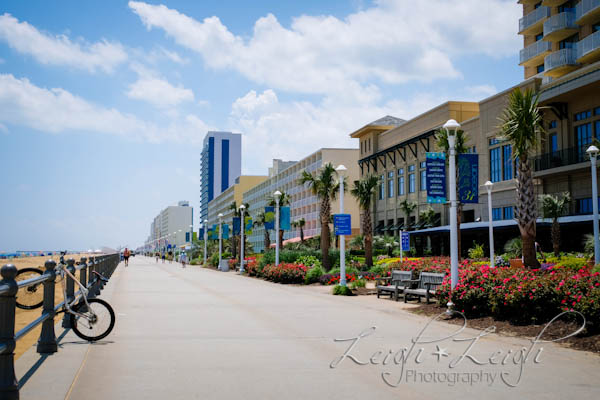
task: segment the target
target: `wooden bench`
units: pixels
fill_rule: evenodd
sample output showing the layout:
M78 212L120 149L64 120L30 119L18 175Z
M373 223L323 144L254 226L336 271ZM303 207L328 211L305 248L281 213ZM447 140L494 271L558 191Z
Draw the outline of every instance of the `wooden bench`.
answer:
M404 291L404 302L406 303L409 295L413 295L417 297L419 302L420 302L421 297L425 297L428 304L431 295L435 295L436 290L442 284L445 274L439 273L421 272L419 278L414 280L408 280L403 282L405 286L409 286L411 284L415 284L416 287L412 288L407 287Z
M391 277L383 278L378 278L376 287L377 291L377 296L379 299L381 294L389 294L391 299L392 295L397 302L398 299L398 295L405 290L405 286L404 282L409 281L412 277L412 271L405 271L393 270ZM389 281L389 284L380 284L379 280L384 282Z

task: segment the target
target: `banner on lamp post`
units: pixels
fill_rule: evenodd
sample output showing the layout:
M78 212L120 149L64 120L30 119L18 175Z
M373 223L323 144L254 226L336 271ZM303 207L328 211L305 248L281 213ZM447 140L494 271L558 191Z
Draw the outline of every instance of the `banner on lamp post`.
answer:
M245 216L244 220L245 220L244 224L245 228L245 234L248 235L252 235L253 231L253 221L251 217L249 216Z
M428 203L446 203L446 154L442 152L426 152L426 178L427 200Z
M465 154L458 154L458 197L460 202L464 204L469 203L478 203L478 192L479 188L478 175L478 170L479 166L478 159L478 154L465 153Z
M283 230L290 230L291 228L291 214L289 205L284 207L280 207L280 229Z
M275 207L271 206L267 206L266 208L265 206L265 221L264 228L269 230L274 230L275 228Z
M232 222L233 236L237 236L240 235L241 231L241 226L240 228L241 222L241 217L234 217Z

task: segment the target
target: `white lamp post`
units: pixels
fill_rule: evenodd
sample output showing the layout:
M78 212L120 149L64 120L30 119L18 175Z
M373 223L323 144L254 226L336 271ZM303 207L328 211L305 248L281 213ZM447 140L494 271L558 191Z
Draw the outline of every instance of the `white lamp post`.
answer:
M345 257L345 236L340 234L340 286L346 286L346 280ZM340 214L344 214L344 179L347 168L343 165L339 165L336 169L339 178L340 188Z
M241 217L240 218L240 233L241 237L240 244L240 273L241 275L244 271L244 244L245 244L244 240L245 226L244 219L245 205L241 204L239 208Z
M193 242L193 225L191 224L189 225L190 231L190 238L189 236L190 248Z
M488 203L489 225L489 236L490 258L490 267L494 269L495 263L494 245L493 230L492 205L492 192L493 184L491 181L487 181L484 185L486 186L488 197Z
M597 157L599 150L596 146L593 145L588 148L586 152L589 154L591 162L592 188L592 196L593 218L594 244L594 256L595 264L600 264L600 246L598 212L598 198L597 175Z
M443 127L447 132L449 147L449 177L450 199L450 244L451 266L451 289L454 289L458 281L458 243L457 220L457 204L456 181L456 135L460 125L457 121L450 119L445 123ZM447 314L451 317L454 305L450 297L447 306Z
M222 220L223 214L221 213L218 214L219 230L219 260L218 269L221 270L222 252Z
M205 219L203 228L204 230L204 265L206 265L207 261L207 242L208 236L207 232L208 228L208 220Z
M276 204L275 226L276 244L276 250L275 265L279 265L279 245L280 247L279 238L279 208L280 198L282 194L281 192L277 190L278 191L274 192L274 196Z

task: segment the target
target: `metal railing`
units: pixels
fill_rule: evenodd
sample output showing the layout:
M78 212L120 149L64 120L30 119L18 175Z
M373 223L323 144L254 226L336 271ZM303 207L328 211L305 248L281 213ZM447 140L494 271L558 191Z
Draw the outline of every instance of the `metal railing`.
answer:
M578 60L592 51L596 50L600 48L600 31L598 31L586 37L577 43L577 52L576 50Z
M534 171L540 171L580 163L589 160L589 158L586 153L586 149L579 147L573 147L542 154L533 158L534 167Z
M567 48L561 49L550 54L545 57L544 62L544 71L547 72L553 69L565 66L577 65L576 58L577 51L575 43L573 48Z
M523 17L519 21L519 32L521 32L540 21L551 16L551 8L546 6L541 6L536 9Z
M554 32L564 29L579 29L575 22L575 11L566 11L561 13L554 15L545 21L543 25L543 36L546 36Z
M578 21L587 14L594 10L600 8L600 0L581 0L576 6L575 18L577 22Z
M520 64L524 63L534 57L547 51L552 51L552 46L551 42L540 40L520 50Z
M55 332L55 315L64 305L66 301L70 301L82 295L81 290L74 292L74 280L65 274L67 298L59 304L55 304L56 269L56 261L49 260L45 262L45 273L41 276L17 282L16 278L18 271L13 264L5 264L0 270L0 333L0 399L19 399L19 389L14 370L14 353L16 342L36 327L41 325L41 332L37 346L37 352L41 354L49 354L57 352L58 347ZM118 253L87 258L82 256L79 265L75 265L75 259L68 259L66 267L72 274L79 270L79 281L86 286L90 296L99 295L105 283L94 275L94 270L109 279L121 259ZM43 304L40 316L19 331L15 333L16 301L16 296L19 289L43 284ZM63 327L68 327L69 316L65 313L63 320Z

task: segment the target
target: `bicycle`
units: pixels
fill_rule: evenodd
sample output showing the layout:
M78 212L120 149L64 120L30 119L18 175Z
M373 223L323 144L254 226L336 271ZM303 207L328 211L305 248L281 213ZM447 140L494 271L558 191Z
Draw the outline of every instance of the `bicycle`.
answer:
M103 339L113 330L115 322L115 314L113 309L106 301L96 298L88 299L89 290L65 267L63 254L61 253L60 263L56 266L56 273L62 285L64 302L62 307L55 315L65 312L70 314L69 322L74 332L78 337L91 342ZM20 288L17 294L16 307L29 310L43 306L43 294L42 283L24 288ZM80 287L80 294L74 297L72 301L67 301L65 276L69 276ZM43 270L36 268L20 269L15 280L19 281L43 275ZM99 280L106 282L109 280L94 270L96 279L92 283L91 287Z

